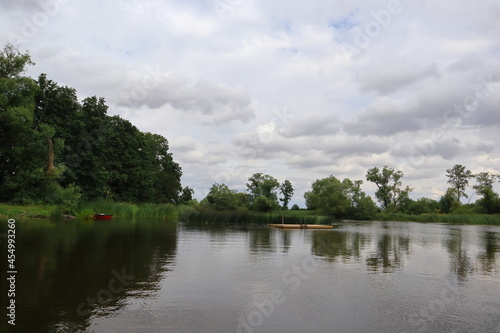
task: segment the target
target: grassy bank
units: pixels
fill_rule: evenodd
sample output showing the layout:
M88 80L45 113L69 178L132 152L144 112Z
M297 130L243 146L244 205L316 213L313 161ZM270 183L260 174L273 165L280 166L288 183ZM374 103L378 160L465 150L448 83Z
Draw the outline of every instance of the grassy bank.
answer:
M0 218L21 218L50 217L55 216L61 214L60 210L57 206L37 205L21 206L8 204L4 203L0 203Z
M496 214L495 215L483 214L427 214L415 215L391 213L380 213L375 216L374 220L387 221L403 221L428 222L458 224L479 225L500 225L500 215Z
M81 203L73 214L82 219L91 219L94 213L100 213L111 214L115 217L147 217L176 219L186 222L197 222L214 224L223 223L245 223L268 224L283 223L294 224L302 223L313 224L331 224L333 220L330 216L325 216L316 211L295 211L289 210L264 213L249 211L231 211L197 210L191 206L166 204L135 204L115 202L107 200ZM474 214L429 214L415 215L392 213L379 213L372 219L382 221L409 221L477 225L500 225L500 215ZM61 208L56 206L38 205L23 206L0 203L0 218L58 218L64 213Z
M74 212L67 212L56 206L39 205L23 206L4 203L0 203L0 218L56 218L62 216L63 213L68 213L82 219L91 219L95 213L101 213L110 214L116 217L146 217L169 218L178 218L181 211L185 211L191 209L190 207L178 206L170 204L140 204L120 203L102 200L98 201L83 203L78 206Z
M171 218L178 218L181 207L171 204L152 204L148 203L142 204L135 204L118 202L114 202L107 200L98 201L89 202L79 205L77 212L77 217L85 218L91 216L95 213L101 213L110 214L116 217L142 217Z
M331 217L323 215L315 211L281 211L266 213L247 211L230 211L192 210L185 214L179 216L181 221L190 222L196 222L213 224L224 223L246 223L269 224L283 223L294 224L304 223L311 224L330 224L336 220ZM445 223L453 224L484 225L500 225L500 215L474 214L428 214L416 215L388 213L379 213L371 220L378 221L403 221Z

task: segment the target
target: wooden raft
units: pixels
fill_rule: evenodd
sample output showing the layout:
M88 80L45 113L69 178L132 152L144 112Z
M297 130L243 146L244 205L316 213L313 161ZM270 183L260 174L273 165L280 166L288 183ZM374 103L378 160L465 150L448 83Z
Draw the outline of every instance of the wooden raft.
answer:
M305 224L268 224L269 227L279 228L290 229L332 229L333 227L334 226L329 225L325 225Z

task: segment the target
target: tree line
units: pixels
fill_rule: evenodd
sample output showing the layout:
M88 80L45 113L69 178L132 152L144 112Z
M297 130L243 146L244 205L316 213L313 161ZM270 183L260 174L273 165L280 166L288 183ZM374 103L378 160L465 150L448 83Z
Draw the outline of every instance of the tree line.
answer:
M372 219L378 212L391 213L416 214L443 213L473 213L496 214L500 213L500 196L493 191L493 185L496 181L500 181L500 175L488 172L481 172L475 175L463 165L456 164L453 168L445 170L449 186L444 195L438 200L424 197L416 200L410 199L411 187L403 185L403 172L388 166L370 168L366 174L366 180L376 185L375 197L379 205L361 189L362 180L352 180L347 178L340 180L331 175L325 178L315 180L311 185L311 189L304 194L305 203L308 210L318 210L325 214L334 216L338 218L361 219ZM286 179L281 185L273 176L257 173L248 178L246 193L230 189L227 185L215 183L207 195L200 203L200 207L221 210L238 210L269 211L281 209L288 209L288 205L294 193L292 183ZM466 192L470 179L476 179L476 184L472 186L475 193L481 197L475 203L461 204L461 198L468 198ZM295 205L291 209L298 210L299 206Z
M53 204L72 208L81 200L92 200L100 198L109 198L117 201L165 203L191 199L192 190L188 188L182 189L180 179L183 172L169 151L168 140L161 135L142 132L127 120L107 114L108 108L103 98L89 97L80 102L75 89L59 85L42 74L35 80L23 75L28 66L34 65L28 52L22 53L12 45L8 44L0 52L0 201L22 204Z
M94 96L78 101L76 89L59 85L42 74L35 80L23 75L27 67L33 65L29 53L23 53L8 43L0 53L0 201L22 204L54 204L73 209L80 202L104 198L135 203L187 203L199 205L192 197L194 190L181 186L182 169L170 153L168 140L161 135L142 132L127 120L107 114L108 108L104 99ZM390 212L412 214L437 213L500 213L500 196L493 191L493 184L500 179L498 174L483 171L475 175L464 166L458 164L445 172L450 186L439 200L427 198L410 199L411 187L402 185L403 172L388 166L369 168L365 180L376 184L375 198L379 205L361 189L362 180L338 179L332 175L314 181L304 196L307 209L320 211L340 218L369 219L379 212ZM248 178L247 191L241 192L230 189L227 185L215 183L205 198L199 203L200 207L218 210L237 210L270 211L287 209L295 190L289 179L280 184L277 179L267 174L257 173ZM472 178L477 181L472 190L481 197L475 203L462 204L461 200L468 197L466 191ZM295 204L292 209L301 209Z

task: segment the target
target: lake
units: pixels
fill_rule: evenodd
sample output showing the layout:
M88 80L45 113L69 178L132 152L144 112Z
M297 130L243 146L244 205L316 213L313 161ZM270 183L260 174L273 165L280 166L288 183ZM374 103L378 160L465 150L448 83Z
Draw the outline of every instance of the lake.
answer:
M2 219L2 279L0 283L2 294L1 332L246 332L491 332L500 333L500 227L401 222L338 222L332 230L280 230L261 225L226 225L189 224L153 219L115 219L111 221L80 221L16 220L15 331L6 319L8 281L6 260L7 221Z

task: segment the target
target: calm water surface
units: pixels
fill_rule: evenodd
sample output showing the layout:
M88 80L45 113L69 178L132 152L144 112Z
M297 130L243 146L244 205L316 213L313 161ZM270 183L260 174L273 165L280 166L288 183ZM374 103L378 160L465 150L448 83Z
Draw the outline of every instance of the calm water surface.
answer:
M16 221L16 269L16 325L14 330L6 322L6 221L2 221L2 276L1 283L2 317L1 332L244 332L500 332L500 226L461 226L399 222L366 222L338 223L333 230L278 230L257 225L243 226L186 224L169 221L116 219L112 221L80 222Z

